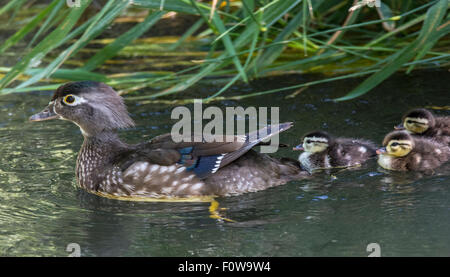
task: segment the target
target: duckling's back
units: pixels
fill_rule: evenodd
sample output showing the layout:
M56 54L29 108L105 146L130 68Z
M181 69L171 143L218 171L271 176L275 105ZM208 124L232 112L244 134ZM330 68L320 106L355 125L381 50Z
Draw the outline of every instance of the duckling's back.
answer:
M414 141L415 145L413 150L409 154L404 157L398 158L392 160L392 167L397 170L408 171L429 171L434 169L446 162L450 159L450 147L447 146L433 139L427 138L414 137Z
M434 129L433 127L433 131L434 135L433 134L434 139L441 143L445 144L449 146L450 146L450 116L444 116L440 117L436 117L436 124Z
M374 143L367 140L347 138L337 138L335 146L330 152L331 161L338 166L352 166L360 164L373 157L376 156L376 147Z

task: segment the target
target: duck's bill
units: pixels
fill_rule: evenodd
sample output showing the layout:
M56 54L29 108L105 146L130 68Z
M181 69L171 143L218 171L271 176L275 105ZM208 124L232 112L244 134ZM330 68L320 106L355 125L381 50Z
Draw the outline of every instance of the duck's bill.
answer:
M49 105L42 111L36 114L32 115L29 119L29 120L34 122L38 121L42 121L54 119L59 119L60 117L58 114L54 113L53 108L51 105Z
M393 129L398 130L405 130L405 128L402 123L393 127L395 128Z
M292 149L295 151L304 151L304 149L302 145L298 145Z
M386 153L386 148L384 147L382 148L380 148L376 150L376 154L378 154L378 155Z

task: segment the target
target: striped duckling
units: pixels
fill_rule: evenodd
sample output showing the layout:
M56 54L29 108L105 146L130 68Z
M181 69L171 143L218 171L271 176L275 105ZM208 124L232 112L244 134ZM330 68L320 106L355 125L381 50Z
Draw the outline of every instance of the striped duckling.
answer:
M394 131L388 134L387 134L383 141L383 145L384 147L377 150L378 158L378 164L385 169L399 171L429 171L438 167L450 159L450 147L431 139L413 136L405 131Z
M309 171L320 169L338 167L347 167L356 166L361 164L370 158L376 156L376 147L372 142L365 140L349 138L335 138L326 132L322 131L317 131L306 134L304 137L303 143L295 147L293 150L305 152L300 154L298 159L302 166Z
M411 110L404 115L402 119L402 123L394 128L397 130L405 130L414 135L433 139L446 145L450 146L450 116L436 116L431 112L426 109L420 108Z

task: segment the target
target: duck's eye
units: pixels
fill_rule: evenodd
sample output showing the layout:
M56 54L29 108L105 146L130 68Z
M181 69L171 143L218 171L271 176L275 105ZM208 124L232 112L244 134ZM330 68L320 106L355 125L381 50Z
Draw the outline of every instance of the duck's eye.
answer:
M311 140L307 139L308 140L305 140L306 145L307 144L311 143Z
M391 147L395 147L399 145L397 142L393 142L391 145Z
M411 124L414 123L410 120L407 120L406 122L407 124Z
M65 96L63 100L64 102L65 103L70 105L74 103L76 99L75 98L73 95L69 95Z

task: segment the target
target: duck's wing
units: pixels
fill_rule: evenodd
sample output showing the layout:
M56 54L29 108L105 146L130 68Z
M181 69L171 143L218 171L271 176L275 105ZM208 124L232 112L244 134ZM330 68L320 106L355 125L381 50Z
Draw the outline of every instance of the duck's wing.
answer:
M216 172L221 168L229 164L243 155L255 146L279 133L292 127L292 122L274 125L270 125L256 131L240 136L217 136L215 142L174 142L170 134L161 135L148 142L140 144L134 146L117 157L116 162L121 164L121 168L125 169L136 161L146 161L152 164L168 166L176 164L182 165L189 171L193 171L197 177L203 179Z

